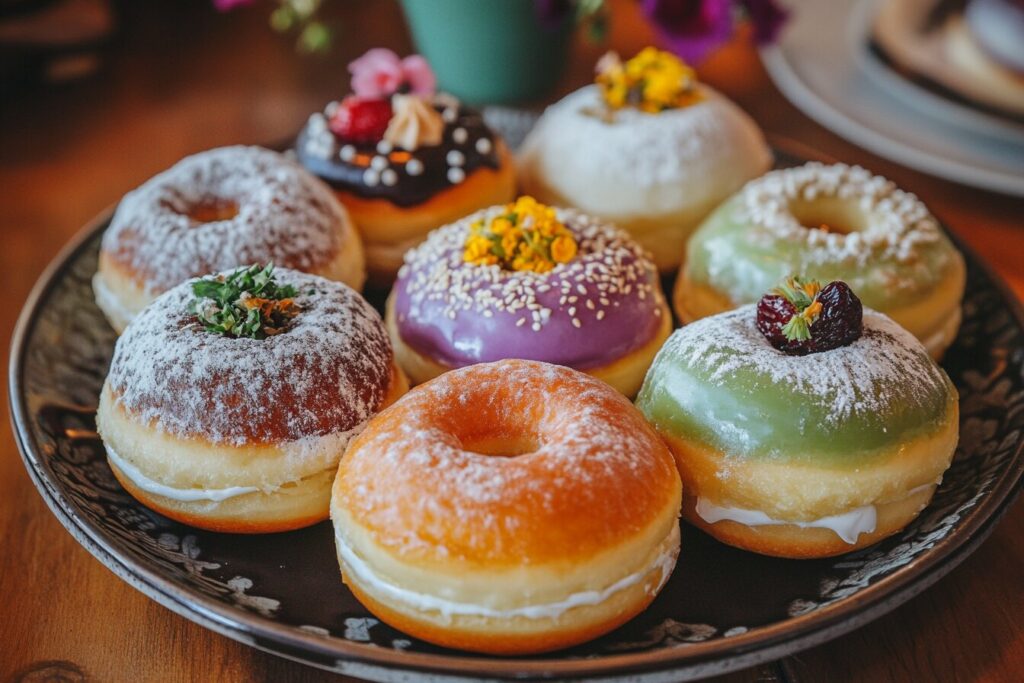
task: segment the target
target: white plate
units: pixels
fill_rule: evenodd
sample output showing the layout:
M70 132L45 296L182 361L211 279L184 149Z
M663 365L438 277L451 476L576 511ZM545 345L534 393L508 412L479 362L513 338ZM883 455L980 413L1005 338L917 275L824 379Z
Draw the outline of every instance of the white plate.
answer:
M910 87L900 92L883 85L865 69L868 32L875 0L862 0L852 3L847 0L795 0L790 3L793 18L777 44L762 50L762 58L770 75L785 96L809 116L841 136L885 158L943 178L986 189L1024 197L1024 140L1015 135L995 136L990 128L977 131L938 116L923 116L920 94Z

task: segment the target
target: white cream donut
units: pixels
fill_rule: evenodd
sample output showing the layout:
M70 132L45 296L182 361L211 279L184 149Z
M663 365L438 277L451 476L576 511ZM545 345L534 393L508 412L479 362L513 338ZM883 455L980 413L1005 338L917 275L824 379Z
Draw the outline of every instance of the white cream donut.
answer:
M704 98L695 104L652 114L625 107L608 116L598 87L590 84L548 108L526 140L520 158L520 180L524 191L545 203L579 208L587 213L605 218L628 230L652 254L659 269L665 271L679 265L687 236L713 208L745 183L770 168L772 156L757 125L738 106L706 85L698 86Z

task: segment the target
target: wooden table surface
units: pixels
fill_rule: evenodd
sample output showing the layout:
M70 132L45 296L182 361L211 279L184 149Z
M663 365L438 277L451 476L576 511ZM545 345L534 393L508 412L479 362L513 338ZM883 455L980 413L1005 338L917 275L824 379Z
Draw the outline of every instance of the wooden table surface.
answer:
M0 310L0 324L8 336L33 281L65 241L90 218L150 176L191 152L226 144L276 141L292 135L310 113L346 90L346 61L372 46L386 45L407 53L410 41L394 3L335 0L327 5L343 28L337 48L326 58L302 58L266 27L267 4L223 16L212 12L205 1L141 3L122 3L124 32L110 45L104 70L95 78L71 85L38 89L0 102L0 288L10 303ZM0 433L0 680L177 681L216 680L281 681L341 680L333 675L263 653L206 630L164 609L118 579L83 550L51 515L25 473L6 419ZM1024 508L1019 500L988 540L958 568L923 595L858 631L781 661L725 676L728 681L1012 681L1024 676ZM701 77L739 102L769 134L794 139L827 155L867 166L915 192L1024 297L1024 202L942 181L894 164L852 146L809 120L779 95L750 47L736 42L702 64ZM610 43L627 55L652 40L630 0L614 3ZM579 42L561 92L582 85L602 48Z

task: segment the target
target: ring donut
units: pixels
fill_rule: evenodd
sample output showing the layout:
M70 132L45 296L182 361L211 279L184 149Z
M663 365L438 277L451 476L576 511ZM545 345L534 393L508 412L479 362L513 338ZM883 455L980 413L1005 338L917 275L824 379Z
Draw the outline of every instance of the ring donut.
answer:
M934 358L940 357L956 336L961 318L960 305L965 285L965 265L962 257L942 231L938 223L916 196L898 189L892 182L853 165L810 163L800 167L775 171L753 181L714 212L691 237L673 296L675 309L682 321L689 322L756 301L776 283L797 272L821 281L843 280L858 294L865 306L886 314L919 339Z
M379 618L413 636L445 646L491 653L516 654L552 650L595 638L630 619L648 606L670 575L679 551L680 482L669 451L630 403L605 383L573 370L535 361L509 360L457 369L412 390L400 401L374 418L352 443L338 471L332 498L332 516L343 578L356 597Z
M257 147L235 146L210 150L189 156L123 197L102 240L98 270L92 282L98 305L118 333L156 296L188 279L249 264L273 262L280 267L316 274L361 290L365 277L363 247L347 213L328 188L304 169L277 153Z

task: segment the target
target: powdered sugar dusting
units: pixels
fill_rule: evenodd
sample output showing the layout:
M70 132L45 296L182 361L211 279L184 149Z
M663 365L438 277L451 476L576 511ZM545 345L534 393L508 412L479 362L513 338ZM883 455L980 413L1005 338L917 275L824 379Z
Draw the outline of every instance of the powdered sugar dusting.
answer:
M193 298L190 281L166 292L132 321L117 342L107 380L115 397L136 419L180 437L199 437L224 445L290 441L352 430L368 419L382 404L391 378L392 352L382 320L369 304L346 285L282 268L274 272L279 283L294 285L300 294L294 300L301 310L284 333L262 340L226 337L206 331L187 309Z
M662 513L676 486L671 455L628 401L602 382L566 368L532 361L502 361L454 370L413 390L395 405L381 413L351 445L338 478L344 494L336 498L364 526L381 532L377 540L401 555L425 550L447 556L520 558L525 563L634 534ZM526 433L537 441L537 451L513 457L486 455L470 451L473 435L492 432L511 439Z
M792 387L800 393L819 398L821 405L828 405L827 421L837 425L855 416L884 412L899 402L910 401L922 406L928 405L926 398L945 391L947 381L941 369L931 361L920 342L885 315L865 308L863 335L851 345L804 356L789 356L772 347L756 327L756 305L750 304L729 312L702 319L676 331L659 354L667 354L713 384L726 385L738 370L752 371L772 383Z
M328 262L338 253L345 229L351 229L346 213L328 188L299 165L274 152L257 147L234 146L211 150L187 157L123 197L101 244L106 255L135 275L148 294L157 294L191 277L233 268L243 264L274 262L280 266L310 271ZM198 204L236 203L238 214L229 219L200 222L188 215Z
M666 110L655 115L628 106L609 114L596 85L581 88L547 109L538 126L525 142L525 155L543 157L556 163L559 158L579 159L589 178L604 178L616 183L627 180L629 186L642 190L662 185L686 187L722 166L734 165L739 169L746 169L752 164L751 155L767 157L761 137L756 128L743 113L714 90L702 84L703 100L689 106ZM552 178L556 184L572 180ZM539 144L547 148L534 150Z
M812 162L800 167L773 171L747 184L741 192L743 210L748 220L781 239L803 243L810 249L812 262L827 263L851 260L865 264L874 259L893 259L906 263L920 257L920 249L941 239L941 231L936 220L916 196L897 188L895 184L860 167L841 164L828 165ZM845 234L810 228L801 225L790 209L790 202L797 199L811 201L822 197L836 198L854 203L868 219L861 229Z

